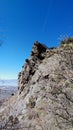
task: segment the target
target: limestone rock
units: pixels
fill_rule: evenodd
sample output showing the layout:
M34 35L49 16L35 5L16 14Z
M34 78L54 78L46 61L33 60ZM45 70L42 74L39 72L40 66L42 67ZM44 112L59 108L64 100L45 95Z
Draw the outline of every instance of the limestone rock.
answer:
M67 45L65 42L65 46L60 45L58 48L48 48L44 45L38 42L36 42L33 47L30 58L25 60L27 61L26 62L22 69L23 70L19 73L18 80L19 86L17 94L15 95L11 98L5 103L3 105L0 109L1 129L6 128L6 130L11 129L17 130L16 129L22 130L20 129L27 130L73 130L73 50L72 45L73 45L70 41ZM10 117L12 117L13 122L16 118L17 120L18 121L14 123L9 121ZM10 124L8 123L11 123L11 127L10 129Z

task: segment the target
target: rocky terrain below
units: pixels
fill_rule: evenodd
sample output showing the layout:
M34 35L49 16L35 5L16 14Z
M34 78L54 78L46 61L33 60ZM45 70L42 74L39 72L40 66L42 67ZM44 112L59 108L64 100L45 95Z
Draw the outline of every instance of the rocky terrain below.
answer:
M35 42L31 52L30 58L26 59L26 63L23 65L22 70L19 74L18 79L18 90L16 94L8 99L1 107L0 110L0 130L73 130L73 38L69 38L62 41L59 47L55 48L49 48L42 44L38 42Z

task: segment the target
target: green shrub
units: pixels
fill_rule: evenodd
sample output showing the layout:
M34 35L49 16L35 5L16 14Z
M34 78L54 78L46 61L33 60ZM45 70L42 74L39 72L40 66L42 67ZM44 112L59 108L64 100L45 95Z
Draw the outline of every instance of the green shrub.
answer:
M69 38L62 40L61 43L62 45L66 44L73 43L73 37L69 37Z
M15 124L19 123L18 117L13 117L13 115L9 116L9 122L13 123L11 124Z
M35 102L34 98L33 97L32 95L29 99L29 103L26 104L27 107L34 108L36 103Z

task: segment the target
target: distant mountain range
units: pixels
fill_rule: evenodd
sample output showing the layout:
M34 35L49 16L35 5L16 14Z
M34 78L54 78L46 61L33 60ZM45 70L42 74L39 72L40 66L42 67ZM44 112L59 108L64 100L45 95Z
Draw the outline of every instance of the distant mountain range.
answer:
M0 80L0 86L14 86L12 87L18 86L17 79L4 80L2 80L4 79Z

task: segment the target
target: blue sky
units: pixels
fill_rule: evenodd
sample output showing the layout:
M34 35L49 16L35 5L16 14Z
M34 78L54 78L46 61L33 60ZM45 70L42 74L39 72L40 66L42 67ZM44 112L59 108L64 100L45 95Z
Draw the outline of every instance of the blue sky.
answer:
M3 42L4 43L0 49L0 79L13 79L17 78L18 73L21 71L22 65L24 64L26 57L27 59L30 55L30 54L34 41L40 41L40 42L45 44L50 47L51 46L58 46L62 38L70 36L73 36L73 0L0 0L0 38Z

